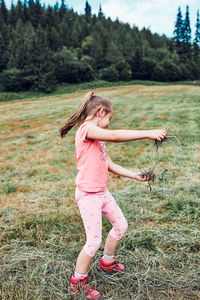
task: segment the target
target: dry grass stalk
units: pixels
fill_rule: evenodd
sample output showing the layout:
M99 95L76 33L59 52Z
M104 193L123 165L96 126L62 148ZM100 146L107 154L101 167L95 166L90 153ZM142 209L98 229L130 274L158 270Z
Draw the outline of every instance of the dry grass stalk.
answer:
M147 170L141 170L140 166L139 168L142 174L142 177L147 177L148 179L148 185L150 192L152 191L152 187L151 183L154 184L156 177L156 176L153 169L151 168Z
M156 147L156 151L158 152L159 146L165 142L165 143L169 141L170 138L176 138L176 136L170 135L168 136L167 136L161 141L154 140L153 142L155 147Z
M158 150L160 146L164 143L171 141L171 139L176 139L174 140L178 141L176 136L173 134L171 129L167 128L164 129L168 132L166 133L168 133L166 137L161 141L154 140L153 143L153 144L155 147L158 154Z

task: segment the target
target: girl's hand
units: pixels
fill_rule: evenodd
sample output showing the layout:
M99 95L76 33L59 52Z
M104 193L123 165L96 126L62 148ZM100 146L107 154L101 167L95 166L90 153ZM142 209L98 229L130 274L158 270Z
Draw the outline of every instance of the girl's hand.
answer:
M159 130L155 129L157 130L149 130L148 133L148 138L154 140L156 140L160 142L166 137L167 133L165 130Z
M133 179L135 179L139 181L143 181L142 182L150 180L150 176L147 175L142 173L143 172L134 172L133 175Z

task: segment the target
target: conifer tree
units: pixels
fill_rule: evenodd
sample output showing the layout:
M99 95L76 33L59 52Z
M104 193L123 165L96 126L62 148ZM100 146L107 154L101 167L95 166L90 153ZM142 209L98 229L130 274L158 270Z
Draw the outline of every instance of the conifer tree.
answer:
M1 72L5 69L9 58L8 43L7 39L5 35L7 35L7 31L5 26L3 25L0 29L0 72Z
M99 18L104 17L104 16L101 5L100 3L98 15Z
M10 39L9 52L9 60L7 64L6 69L3 73L3 77L2 77L5 89L9 91L19 91L24 89L25 87L25 81L23 77L23 70L28 61L30 56L32 55L32 50L30 53L28 50L29 45L29 41L31 37L31 29L28 23L26 27L24 27L24 25L21 19L19 18L16 25L16 28L12 30L12 38Z
M24 0L23 7L23 18L22 18L24 23L28 21L29 21L29 14L28 10L29 12L28 4L28 0Z
M175 25L175 29L173 33L174 33L174 41L178 44L180 44L183 40L183 23L182 14L180 6L179 6L178 10L177 17Z
M183 28L183 42L187 44L190 44L191 42L191 33L190 20L189 11L189 7L188 4L186 7L186 11L184 23Z
M183 28L183 41L182 46L181 61L184 62L189 63L189 59L190 61L192 58L191 38L191 33L190 20L189 11L189 7L187 4L186 9L186 11L184 23Z
M35 29L36 28L37 28L40 22L40 20L42 16L42 14L43 8L41 7L40 0L36 0L36 2L32 1L34 0L29 0L29 20L31 20L31 22Z
M131 66L133 79L143 79L143 60L142 49L141 49L138 47L137 46L134 57L132 59Z
M61 0L61 8L65 9L66 11L67 8L67 4L66 6L65 0Z
M30 55L27 50L27 46L29 42L27 38L31 36L31 31L28 23L24 29L24 24L23 24L21 19L19 17L15 28L12 33L12 39L10 43L10 55L8 65L8 69L16 68L18 69L22 69L25 63L27 58L26 55ZM25 37L24 39L26 31L27 33L26 40ZM27 30L27 28L28 29L28 33Z
M85 9L85 14L86 18L90 18L91 16L91 12L92 10L90 5L87 0L86 0Z
M65 14L67 10L67 7L65 3L65 0L61 0L61 5L59 11L59 16L62 20L63 19Z
M69 22L66 22L65 17L60 24L58 24L59 37L60 43L60 47L65 46L69 47L70 45L71 47L71 31L69 26Z
M8 19L8 11L6 7L5 1L4 0L0 0L0 27L3 23L7 23Z
M12 0L11 7L9 14L9 24L13 27L15 27L17 20L18 16L17 15L16 9L13 3L13 2Z
M195 40L194 40L197 45L200 46L200 19L199 10L197 10L197 16L196 27L195 36Z
M8 14L6 6L4 1L2 1L0 5L0 72L2 72L6 68L9 58L9 51L11 36L11 29L6 22L8 21Z
M16 8L18 19L23 19L23 6L21 1L19 0L18 0Z
M29 80L32 84L31 88L34 90L44 91L49 92L53 90L55 86L55 82L54 71L55 66L53 63L53 58L51 50L49 49L47 45L47 41L43 30L42 29L40 25L39 25L35 33L35 34L30 50L32 54L33 55L29 55L29 61L26 80L30 79Z
M200 20L199 11L198 9L197 14L196 29L195 33L195 37L193 45L193 57L195 64L195 65L197 69L196 77L197 79L200 75L199 72L200 74Z
M54 9L57 13L59 10L59 5L58 0L54 6Z

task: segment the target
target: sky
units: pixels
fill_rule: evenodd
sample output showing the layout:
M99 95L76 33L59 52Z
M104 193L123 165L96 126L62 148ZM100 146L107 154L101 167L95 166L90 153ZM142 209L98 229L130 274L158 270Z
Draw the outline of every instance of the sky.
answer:
M113 20L119 19L121 22L128 23L132 26L134 25L141 29L144 27L149 28L153 33L164 34L169 37L173 37L174 26L176 19L179 5L182 12L183 18L185 17L186 5L189 5L190 19L191 27L193 36L194 36L197 13L197 9L200 9L200 0L88 0L89 3L92 9L92 13L97 15L99 10L99 6L101 3L102 10L105 16L109 17ZM85 4L86 0L64 0L67 6L80 14L84 13ZM40 0L41 4L54 6L57 0ZM5 0L7 8L9 8L12 0ZM18 0L13 0L13 3L16 4ZM62 1L58 0L59 5Z

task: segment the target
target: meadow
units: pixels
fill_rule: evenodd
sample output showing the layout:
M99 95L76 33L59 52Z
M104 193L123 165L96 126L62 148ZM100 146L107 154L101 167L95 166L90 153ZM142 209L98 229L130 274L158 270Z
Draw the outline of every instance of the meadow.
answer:
M108 153L113 161L133 170L147 170L152 169L156 176L155 182L143 183L110 174L109 189L115 197L128 220L129 228L119 245L116 255L117 260L125 264L126 272L122 277L103 277L97 272L95 267L103 251L103 244L95 257L89 273L92 285L98 289L106 300L126 300L130 299L145 300L173 300L200 300L200 271L199 267L200 237L200 137L200 86L188 85L135 85L110 86L93 89L95 93L108 97L115 106L115 114L109 127L113 129L148 129L163 128L168 130L169 138L157 146L153 141L147 140L125 143L107 143ZM74 200L76 165L74 147L75 129L71 130L65 139L60 140L59 129L75 110L86 91L80 90L69 93L1 102L0 107L0 183L0 300L71 299L68 287L69 281L74 269L75 260L85 241L85 235L78 209ZM105 242L106 234L111 227L108 221L103 218L103 240Z

